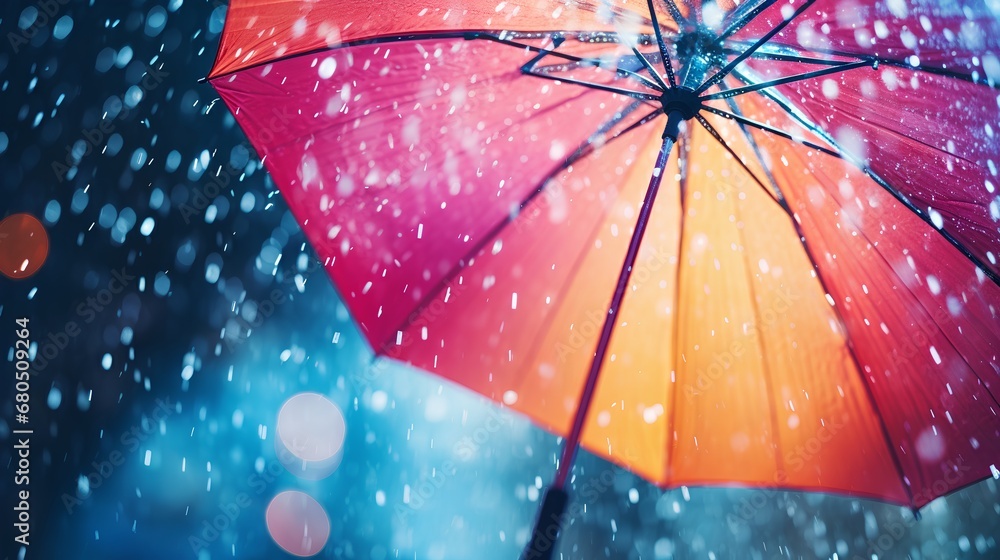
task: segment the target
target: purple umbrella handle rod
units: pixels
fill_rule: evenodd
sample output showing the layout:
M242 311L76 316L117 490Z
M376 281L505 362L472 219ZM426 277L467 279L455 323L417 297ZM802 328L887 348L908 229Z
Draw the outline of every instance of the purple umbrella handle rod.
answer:
M531 538L521 560L550 560L554 552L559 533L565 521L564 516L570 497L564 487L576 456L582 431L594 394L600 372L617 318L652 210L669 155L675 143L684 119L681 113L674 111L669 115L662 143L636 224L618 279L616 288L608 311L575 415L571 430L564 443L561 457L553 484L545 493L535 524Z

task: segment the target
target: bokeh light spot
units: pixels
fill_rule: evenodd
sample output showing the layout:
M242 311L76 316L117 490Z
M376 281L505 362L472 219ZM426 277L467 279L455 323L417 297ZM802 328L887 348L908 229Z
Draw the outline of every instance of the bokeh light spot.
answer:
M319 479L328 476L339 466L346 433L345 419L339 408L327 398L317 393L305 392L296 395L287 400L281 408L278 415L275 444L280 462L291 472L300 478Z
M45 262L49 249L49 238L41 222L32 215L24 213L16 213L0 221L0 273L12 279L22 279L30 277L38 271Z
M298 491L285 491L275 496L268 506L265 515L268 532L276 544L290 554L305 557L314 555L320 552L326 544L330 534L330 520L322 505L309 495Z
M320 461L328 459L339 453L343 445L346 428L344 417L336 405L322 395L315 393L300 393L289 399L282 407L278 416L278 434L289 451L297 457L307 461Z

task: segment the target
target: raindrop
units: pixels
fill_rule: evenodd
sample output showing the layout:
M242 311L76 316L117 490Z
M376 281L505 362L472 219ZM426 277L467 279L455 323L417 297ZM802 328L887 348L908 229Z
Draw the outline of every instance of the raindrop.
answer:
M53 37L58 40L63 40L69 35L73 28L73 17L66 15L59 19L53 29Z
M324 79L328 79L332 77L335 71L337 66L336 61L333 57L327 57L319 66L319 70L318 70L320 78Z
M154 228L155 224L155 220L151 217L146 217L142 223L139 230L142 235L148 237L152 232Z
M902 19L907 17L909 11L906 0L887 0L886 4L892 14L898 18Z
M53 199L47 204L43 215L44 219L48 225L53 225L58 221L61 214L61 206L57 200Z
M62 393L56 386L52 386L48 395L47 400L47 404L50 409L55 410L60 406L62 398Z
M941 291L939 282L936 277L932 275L928 275L926 279L927 281L928 288L933 295L938 295Z
M942 229L944 224L943 218L940 213L933 209L928 209L929 216L934 227L938 229Z
M167 295L170 289L170 280L163 272L158 272L155 278L153 287L156 294L163 296Z
M378 390L371 394L370 405L371 409L375 412L381 412L385 410L388 402L388 395L384 391Z
M837 99L839 92L839 88L838 84L835 80L831 79L827 79L822 82L822 92L824 96L828 99L833 100Z

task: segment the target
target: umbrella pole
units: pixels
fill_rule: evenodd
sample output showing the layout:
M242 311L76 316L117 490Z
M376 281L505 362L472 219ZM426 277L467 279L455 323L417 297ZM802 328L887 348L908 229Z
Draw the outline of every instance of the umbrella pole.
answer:
M669 155L685 122L684 116L679 111L672 111L668 116L662 143L628 249L618 279L617 284L590 367L582 395L578 404L571 430L565 441L554 481L546 491L528 544L521 560L550 560L555 550L559 534L565 522L565 514L569 499L565 486L577 452L582 431L595 390L599 374L639 250L648 223Z

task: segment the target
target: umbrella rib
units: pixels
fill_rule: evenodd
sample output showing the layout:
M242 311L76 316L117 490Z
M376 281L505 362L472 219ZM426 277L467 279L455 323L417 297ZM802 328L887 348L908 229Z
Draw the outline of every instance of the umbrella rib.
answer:
M887 258L879 251L877 246L850 218L845 215L851 223L868 244L873 247L873 252L875 252L886 266L890 274L895 277L906 286L907 290L923 311L926 317L931 317L931 312L921 300L917 298L909 284L896 272ZM995 406L1000 410L1000 402L989 387L984 381L977 370L970 364L968 360L962 352L960 352L940 324L933 320L930 321L943 336L948 343L959 356L979 382L979 386L990 396ZM916 511L915 506L912 502L913 497L911 493L911 507ZM845 323L845 332L849 331L848 330ZM906 490L911 491L907 485Z
M676 23L681 24L691 21L683 15L673 0L660 0L663 5L665 6ZM654 8L651 1L650 4L651 13Z
M746 124L737 121L739 127L752 150L766 177L774 192L775 199L784 210L791 215L791 211L787 204L787 200L772 174L769 167L764 160L762 151ZM733 114L742 117L742 112L734 99L728 98L726 102Z
M387 350L395 345L396 333L404 331L451 282L463 270L468 266L478 253L520 214L516 215L508 215L482 236L480 240L474 243L464 256L455 263L452 267L426 294L397 328L390 332L389 336L375 351ZM640 101L635 101L603 124L597 131L585 140L568 156L542 179L537 187L519 202L519 209L522 210L544 191L554 177L594 151L600 137L644 104ZM627 132L637 128L638 122L604 140L603 146L621 137ZM639 120L644 124L649 121L654 113L659 113L658 109Z
M584 81L566 77L556 76L540 73L532 69L527 69L522 68L522 72L526 75L550 80L563 83L567 83L577 85L588 88L617 94L637 99L641 99L653 101L661 99L657 95L636 91Z
M827 66L836 66L848 63L853 61L834 60L804 56L793 55L784 53L762 52L759 50L752 54L750 58L754 59L769 60ZM738 55L743 51L731 48L724 48L723 51L726 55ZM873 57L866 57L862 60L867 60L874 63L878 60ZM850 58L862 59L859 55L854 55Z
M650 80L641 74L627 69L617 68L616 71L620 74L633 78L650 88L661 92L670 88L663 81L661 77L651 68L649 68L650 72L653 76L654 80ZM650 62L633 47L633 50L640 55L640 59L644 64Z
M604 66L599 59L580 58L577 64L583 66L587 66L615 73L626 78L631 78L652 89L658 91L662 91L667 87L659 82L651 80L636 72L623 68L617 67L613 69ZM545 72L556 68L550 65L539 68L538 72ZM541 55L536 59L541 60L545 55Z
M971 75L958 72L944 68L936 68L924 65L920 65L914 66L907 62L900 61L893 59L879 57L874 60L882 64L915 71L920 71L966 81L972 83L989 87L993 89L1000 89L1000 82L991 82L987 77L976 78ZM851 56L846 54L840 56Z
M231 75L301 57L307 57L331 51L358 46L421 40L448 39L471 39L469 31L443 31L439 32L417 33L401 35L395 35L344 42L334 46L324 46L297 53L289 54L248 65L235 70L231 70L217 75L210 75L203 80L208 81L220 79ZM220 48L213 68L219 63L218 57L223 53Z
M648 113L639 120L633 123L621 131L613 135L612 140L633 130L649 122L659 116L663 112L663 108L657 108Z
M878 254L879 258L884 262L891 275L896 277L906 288L906 289L924 312L926 316L939 332L948 342L951 347L962 359L969 369L976 377L980 385L984 390L990 396L997 408L997 412L1000 413L1000 402L984 381L977 370L971 365L965 355L960 352L951 339L938 322L933 320L932 313L922 301L917 297L909 283L897 273L888 259L878 249L878 245L868 237L846 212L843 217L851 223L851 224L872 248L872 251Z
M832 294L799 222L795 217L773 175L764 163L759 146L748 129L741 123L741 127L762 166L769 181L779 196L781 207L788 215L803 248L816 274L817 279L826 294ZM849 327L838 306L831 306L845 333L847 350L856 368L862 376L864 371L854 349L854 345L850 342L851 334ZM952 347L960 355L999 409L1000 405L996 397L964 356L957 349L940 326L935 321L935 326L949 341ZM882 432L893 458L898 474L902 480L905 475L901 464L895 453L895 449L890 436L887 427L882 420ZM883 419L866 380L862 379L871 404L877 416ZM734 113L739 114L739 108L733 99L726 99ZM911 487L903 483L904 488L910 496L911 507L914 507ZM879 252L879 256L892 271L891 266L887 259ZM924 304L920 303L926 314L930 312ZM912 296L916 297L908 285L906 285ZM868 239L862 231L861 235Z
M681 289L686 217L686 204L687 182L689 166L690 132L686 127L681 133L678 154L678 169L680 176L678 183L680 212L679 219L678 258L675 274L674 315L674 322L672 335L674 354L672 358L673 389L671 393L671 403L667 433L671 443L667 457L665 478L669 481L673 478L674 457L677 448L676 425L677 397L680 385L680 363L679 359L681 355L680 342Z
M544 48L503 38L504 35L518 35L520 32L505 32L500 35L486 31L464 31L444 31L395 35L343 42L334 46L325 46L285 55L232 70L200 79L199 83L217 80L232 75L290 60L358 46L388 44L411 41L460 39L469 40L486 40L535 52L548 52L553 56L576 62L598 63L598 59L589 59L554 51L548 51ZM552 30L544 32L531 32L530 35L545 36L585 36L594 35L577 31ZM645 79L645 78L626 69L618 69L621 71ZM616 39L615 35L609 35L609 39ZM219 63L218 59L213 64L213 68Z
M763 89L810 79L846 71L866 66L872 65L872 62L865 60L847 63L842 63L835 66L813 71L787 76L769 81L756 83L755 84L732 89L728 89L702 97L702 100L724 99Z
M910 508L916 513L917 509L914 502L914 497L911 485L906 482L908 478L897 453L897 447L894 443L884 416L875 397L853 341L853 337L846 321L838 306L832 305L835 314L843 330L848 353L861 379L861 383L873 412L878 419L880 428L901 482L903 488L907 494ZM821 274L818 262L808 244L804 241L805 237L798 223L793 215L792 219L795 224L796 230L816 273L816 277L825 293L832 298L832 292Z
M800 240L813 264L817 276L820 280L827 295L831 293L822 278L819 268L816 264L799 223L795 220L790 208L786 202L780 205L787 211L797 231ZM993 400L999 411L1000 409L1000 402L985 383L982 378L965 356L961 353L941 326L936 322L932 321L940 333L944 336L970 369ZM877 249L877 244L873 244L866 234L857 229L866 240L870 244L875 247L874 251L878 253L880 257L890 270L907 288L914 300L918 301L922 309L929 315L930 311L922 301L917 298L909 284L895 272L888 260ZM766 166L764 166L765 172L776 191L784 202L784 198L775 179ZM758 147L749 132L744 128L745 133L752 144L759 160L763 166L763 161ZM838 319L844 327L846 333L848 330L847 325L840 313L838 308L834 306ZM726 99L734 113L739 113L739 108L732 99Z
M521 72L537 75L532 72L536 64L547 56L551 56L562 59L583 64L604 70L609 70L601 59L580 57L552 49L546 49L491 35L482 35L476 38L488 40L505 45L525 49L539 54L521 67ZM616 67L613 71L618 74L633 78L641 83L654 90L662 91L661 86L640 74L626 68ZM566 39L561 33L554 34L552 40L554 48L558 48Z
M647 5L650 12L652 25L657 43L661 56L661 62L668 77L670 83L672 87L677 87L677 80L673 70L672 60L670 56L659 25L653 0L647 0Z
M774 192L771 192L748 166L722 137L721 135L702 115L698 114L696 118L701 126L712 135L715 140L724 147L733 158L762 189L766 193L776 202L780 203Z
M869 386L864 378L864 371L854 349L850 331L839 307L831 306L845 335L845 348L856 369L862 377L861 381L870 404L879 420L880 428L884 441L891 456L902 486L907 493L912 507L913 503L912 491L909 486L905 484L906 477L900 461L895 451L895 446ZM833 294L827 284L821 269L801 226L787 202L775 178L763 160L761 149L747 127L740 122L741 129L744 133L775 192L778 194L779 205L789 218L804 251L815 273L816 278L825 294ZM739 108L733 99L726 99L735 113L739 114Z
M820 70L779 79L769 82L759 82L743 87L729 89L719 84L723 91L700 98L706 100L730 98L736 95L779 85L791 83L818 76L865 66L878 62L873 59L865 61L859 61L848 63L834 63L839 66L850 66L850 68ZM886 134L890 134L921 145L975 166L974 162L965 157L950 153L939 147L882 126L873 121L865 121L870 125L878 128ZM837 157L844 157L839 154L824 150L824 152ZM723 116L721 112L709 107L704 108ZM759 128L766 126L761 123L751 124ZM735 118L745 119L747 125L750 121L741 115ZM823 148L808 143L804 144L819 149ZM726 118L736 117L734 114ZM799 141L791 137L795 141Z
M843 159L845 157L838 152L806 140L802 138L798 138L787 132L777 128L748 118L706 105L704 104L702 108L710 112L729 119L734 120L742 124L751 126L776 135L835 157Z
M725 29L716 40L720 43L744 27L758 15L778 0L766 0L744 12L741 8L746 8L747 4L742 5L727 18L732 20L725 24Z
M631 49L636 56L649 73L659 85L662 90L669 89L669 86L664 82L662 78L649 61L634 45Z
M914 498L912 489L907 482L908 478L897 453L897 447L894 443L887 424L866 376L865 371L857 354L850 328L838 306L832 304L833 311L843 330L845 348L851 360L861 379L861 383L869 403L878 421L881 432L901 484L908 497L910 508L914 507ZM783 206L795 230L806 255L815 272L815 276L825 294L832 297L832 293L826 281L816 258L794 213L787 204ZM771 180L775 181L772 175Z
M699 95L712 86L718 83L734 70L741 62L750 56L768 41L784 29L789 24L808 9L816 0L807 0L787 18L773 28L742 53L698 87L695 91Z
M839 151L838 157L846 160L870 177L880 186L888 192L899 202L929 225L964 255L986 276L1000 287L1000 276L996 272L989 268L960 241L947 231L934 225L929 215L918 208L901 192L896 189L872 169L843 150L838 141L795 108L781 95L773 91L761 90L760 93L774 102L785 111L804 128L816 134ZM733 75L745 83L754 83L738 72Z
M859 58L863 57L875 62L913 71L921 71L961 80L990 87L994 89L1000 89L1000 82L991 82L988 77L975 78L971 74L967 74L945 68L940 68L929 66L923 64L913 65L908 61L878 56L873 56L836 49L813 48L809 49L803 49L778 43L777 46L791 50L821 55L838 56L848 58ZM788 54L764 53L761 57L780 57L773 60L822 64L823 59L811 57L798 57Z

